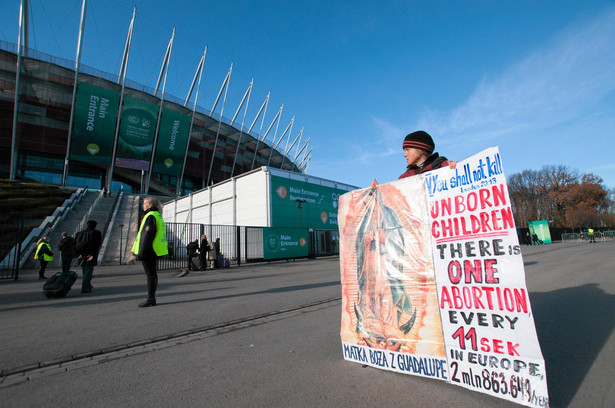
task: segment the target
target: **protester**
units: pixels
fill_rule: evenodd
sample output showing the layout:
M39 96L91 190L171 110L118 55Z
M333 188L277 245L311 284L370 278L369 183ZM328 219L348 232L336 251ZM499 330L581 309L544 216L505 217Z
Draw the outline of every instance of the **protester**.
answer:
M75 245L76 253L81 261L82 273L82 288L81 293L90 293L94 290L91 281L93 276L94 266L96 266L100 249L102 242L102 232L96 229L97 222L93 220L89 220L86 224L86 229L76 234L75 241Z
M156 198L152 197L146 197L143 201L143 209L145 213L133 246L132 251L138 259L142 261L143 268L147 278L147 288L148 296L146 300L138 305L140 307L149 307L157 305L155 296L157 288L158 280L156 265L157 258L168 254L168 250L166 234L166 227L159 210L161 207L160 201Z
M403 144L404 156L406 158L407 166L406 171L398 178L401 179L423 173L443 167L448 166L453 169L457 166L458 161L450 161L434 152L435 144L431 136L425 131L420 130L409 134L405 137ZM370 187L375 188L378 183L374 179Z
M70 271L70 266L72 261L76 256L75 244L75 240L73 237L69 236L67 232L62 232L62 238L58 244L58 248L61 254L62 272L66 274Z
M48 279L44 274L47 264L54 259L51 249L49 237L43 237L37 241L37 249L35 253L34 259L39 261L40 265L39 272L39 279Z
M207 262L208 258L209 247L209 243L207 239L206 235L201 235L200 248L200 252L201 270L205 271L206 269Z

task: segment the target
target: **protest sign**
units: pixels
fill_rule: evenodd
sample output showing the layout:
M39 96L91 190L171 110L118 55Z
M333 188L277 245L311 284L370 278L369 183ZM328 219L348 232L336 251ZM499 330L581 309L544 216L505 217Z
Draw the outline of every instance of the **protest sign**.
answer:
M342 339L344 358L380 368L437 378L474 390L529 406L548 406L547 382L544 363L534 325L522 260L500 155L497 148L490 148L457 164L456 169L445 168L371 188L351 192L340 197L340 254L342 289Z

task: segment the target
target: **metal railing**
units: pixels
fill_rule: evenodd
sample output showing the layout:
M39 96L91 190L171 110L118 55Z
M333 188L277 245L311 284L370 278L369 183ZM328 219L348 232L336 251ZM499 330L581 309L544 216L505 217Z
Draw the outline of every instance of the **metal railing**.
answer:
M36 247L37 242L41 237L50 235L55 228L82 199L88 190L83 189L78 189L70 198L66 200L61 207L57 207L53 214L45 218L39 227L33 229L23 241L20 241L21 236L17 238L12 247L6 254L0 262L0 277L4 279L13 279L17 280L19 275L19 269L21 269Z

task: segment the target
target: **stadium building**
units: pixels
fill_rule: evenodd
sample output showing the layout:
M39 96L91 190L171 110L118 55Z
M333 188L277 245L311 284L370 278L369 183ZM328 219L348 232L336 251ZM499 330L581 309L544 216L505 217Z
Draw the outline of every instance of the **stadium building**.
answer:
M119 75L108 74L84 65L52 56L21 46L23 52L17 53L18 45L0 41L0 155L0 177L37 181L57 185L101 189L175 197L186 194L264 166L299 173L305 173L312 158L308 140L303 140L303 130L293 131L294 118L288 124L280 123L282 107L273 118L265 119L269 97L265 98L255 118L245 118L253 84L247 89L232 118L223 117L223 108L228 90L232 64L212 109L206 109L198 105L198 92L205 53L197 70L187 98L183 100L164 92L166 59L155 90L125 79L125 59Z

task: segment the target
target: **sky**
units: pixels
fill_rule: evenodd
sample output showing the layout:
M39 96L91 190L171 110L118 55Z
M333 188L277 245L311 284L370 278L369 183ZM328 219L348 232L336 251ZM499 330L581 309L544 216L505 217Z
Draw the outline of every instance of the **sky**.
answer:
M602 0L335 1L135 0L88 0L81 64L117 75L134 5L137 9L127 78L154 89L172 32L176 28L165 93L185 99L204 49L208 47L198 106L210 110L232 63L233 67L226 105L218 104L214 115L233 116L252 78L254 85L244 124L249 126L269 92L271 96L265 120L265 129L283 104L277 138L294 118L290 142L303 130L301 145L308 139L312 154L307 174L366 188L374 178L381 183L397 179L405 170L402 146L403 138L414 130L426 130L434 138L437 152L452 160L463 160L491 146L498 146L507 176L526 170L539 170L546 165L565 165L581 174L592 173L603 179L605 188L615 188L615 2ZM30 48L74 62L82 0L30 0ZM0 41L18 43L19 0L0 0ZM272 143L274 129L266 139Z

